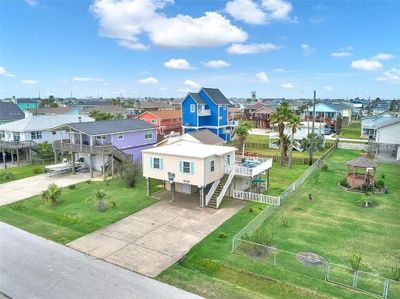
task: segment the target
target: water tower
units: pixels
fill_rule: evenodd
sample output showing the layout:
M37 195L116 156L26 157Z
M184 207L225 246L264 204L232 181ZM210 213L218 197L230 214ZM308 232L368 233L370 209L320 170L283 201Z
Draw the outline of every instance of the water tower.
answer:
M256 101L256 91L251 91L251 99L254 101Z

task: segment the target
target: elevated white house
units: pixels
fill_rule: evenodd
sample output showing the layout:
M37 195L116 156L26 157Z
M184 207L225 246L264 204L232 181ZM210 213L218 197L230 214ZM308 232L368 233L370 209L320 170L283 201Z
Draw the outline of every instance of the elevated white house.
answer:
M385 151L389 153L391 157L400 162L400 117L396 117L384 122L379 124L376 128L376 132L375 141L377 146L378 154Z
M246 158L235 160L235 154L236 148L225 146L205 144L194 142L181 140L174 143L149 149L143 150L142 155L143 176L147 179L149 194L150 178L164 181L167 190L171 190L171 183L169 180L172 173L175 186L175 191L188 194L191 194L199 191L201 207L210 206L208 207L218 208L224 196L228 194L232 194L234 190L245 190L249 188L253 179L259 175L269 170L272 166L272 159L266 159Z

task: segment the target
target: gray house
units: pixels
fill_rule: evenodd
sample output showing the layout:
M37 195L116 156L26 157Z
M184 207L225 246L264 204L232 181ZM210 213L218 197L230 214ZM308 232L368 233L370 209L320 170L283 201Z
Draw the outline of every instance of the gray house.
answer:
M11 102L4 102L0 101L0 124L14 121L19 120L25 118L25 115L23 111L15 104Z

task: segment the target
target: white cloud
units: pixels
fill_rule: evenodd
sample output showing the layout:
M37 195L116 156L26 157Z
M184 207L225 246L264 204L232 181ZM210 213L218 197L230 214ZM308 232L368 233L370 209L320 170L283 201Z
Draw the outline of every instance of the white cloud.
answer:
M0 76L13 77L15 77L15 75L8 72L4 67L0 66Z
M263 52L267 52L280 49L278 48L280 47L276 45L271 43L264 43L258 44L255 43L251 44L232 44L227 50L228 53L233 54L253 54Z
M355 60L351 62L351 67L355 69L366 71L373 71L379 69L383 66L379 61L370 59L358 59L360 60Z
M390 60L394 58L394 55L387 53L377 53L376 55L371 58L371 60L376 60L380 61L385 60Z
M331 86L327 85L323 87L325 88L324 89L328 91L333 91L333 88Z
M281 87L289 89L295 88L295 85L289 82L281 84Z
M220 14L215 12L207 12L202 16L196 18L188 15L178 15L170 17L160 11L174 0L126 0L122 1L114 0L96 0L91 7L91 11L99 19L100 34L105 37L117 39L120 46L126 47L130 49L145 49L149 46L143 44L140 40L140 35L147 35L148 39L154 44L159 46L179 48L222 46L231 43L245 41L248 36L246 32L236 26L232 25L230 21Z
M303 55L306 56L310 55L311 54L316 50L309 45L310 44L304 43L300 45L300 46L303 51Z
M260 7L260 6L251 0L234 0L230 1L226 4L225 11L229 14L234 18L251 24L262 24L266 22L266 14Z
M184 59L179 58L177 59L170 59L170 60L165 62L164 65L165 67L173 69L188 70L192 68L189 62Z
M269 79L266 73L262 71L263 72L260 72L256 73L256 77L258 82L262 82L263 83L269 82Z
M336 52L332 52L331 55L332 57L336 57L337 58L350 56L352 54L349 52L343 51L340 51Z
M270 20L289 20L289 15L293 8L290 2L282 0L262 0L262 6L268 13L267 17L267 21Z
M157 78L156 80L156 78L151 76L152 77L144 78L137 81L141 84L157 84L159 82Z
M192 80L186 80L185 79L184 84L188 90L196 90L200 88L200 84Z
M104 80L102 79L91 77L75 77L71 80L79 82L104 82Z
M25 79L21 80L21 83L27 85L36 85L38 82L35 80L28 79Z
M400 84L400 69L394 68L391 69L385 72L380 76L376 79L379 81L382 81L391 83Z
M39 4L38 0L25 0L26 3L31 6L37 6Z
M231 65L227 62L223 60L211 60L203 64L207 67L214 68L224 68L229 66Z

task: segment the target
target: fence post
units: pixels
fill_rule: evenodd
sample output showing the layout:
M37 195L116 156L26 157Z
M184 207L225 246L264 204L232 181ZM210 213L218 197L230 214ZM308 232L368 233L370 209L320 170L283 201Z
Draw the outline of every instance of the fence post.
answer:
M359 271L355 270L353 276L353 288L356 289L357 289L358 281L358 272Z
M326 262L325 265L325 281L329 281L330 279L329 274L330 270L330 266L328 262Z
M387 279L385 279L384 283L383 298L386 299L388 298L389 282L389 280Z
M234 253L235 248L235 244L236 238L234 235L232 242L232 248L231 252Z

